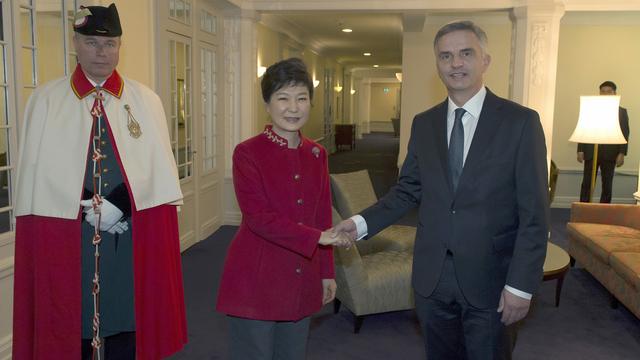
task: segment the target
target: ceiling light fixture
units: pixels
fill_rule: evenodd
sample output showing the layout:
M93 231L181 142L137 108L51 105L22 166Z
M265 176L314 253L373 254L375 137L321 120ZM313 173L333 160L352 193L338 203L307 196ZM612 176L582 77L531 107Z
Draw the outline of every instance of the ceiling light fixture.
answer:
M373 66L374 68L378 68L380 66L378 64L374 64Z
M365 56L369 56L373 55L369 52L366 52L362 54Z
M344 28L343 27L342 32L348 33L351 33L353 30L349 28Z

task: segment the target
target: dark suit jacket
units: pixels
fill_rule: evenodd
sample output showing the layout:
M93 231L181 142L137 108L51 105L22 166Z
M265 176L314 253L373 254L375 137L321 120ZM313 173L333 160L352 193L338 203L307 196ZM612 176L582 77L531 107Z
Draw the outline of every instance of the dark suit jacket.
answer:
M545 139L538 115L535 111L498 97L488 90L457 190L453 192L449 173L446 118L448 102L444 102L416 116L413 122L407 156L402 167L398 182L386 196L361 214L367 222L369 237L396 221L412 207L419 206L419 221L415 244L412 281L415 291L424 296L429 296L437 286L447 248L452 251L459 285L469 303L480 308L497 307L504 284L533 294L541 281L548 234L548 189Z
M615 161L619 153L626 155L627 153L628 144L603 144L598 146L598 159L606 161ZM630 132L629 125L629 120L627 111L624 107L619 107L619 124L624 137L628 141ZM593 150L594 148L593 144L588 144L578 143L577 152L584 152L584 160L593 160Z

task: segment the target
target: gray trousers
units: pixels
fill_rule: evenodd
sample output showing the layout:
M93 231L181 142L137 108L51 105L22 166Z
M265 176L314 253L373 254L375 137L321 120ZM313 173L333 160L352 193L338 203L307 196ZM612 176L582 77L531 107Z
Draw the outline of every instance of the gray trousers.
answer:
M307 340L309 331L310 317L304 318L296 322L280 321L264 321L228 316L230 331L230 360L305 360Z

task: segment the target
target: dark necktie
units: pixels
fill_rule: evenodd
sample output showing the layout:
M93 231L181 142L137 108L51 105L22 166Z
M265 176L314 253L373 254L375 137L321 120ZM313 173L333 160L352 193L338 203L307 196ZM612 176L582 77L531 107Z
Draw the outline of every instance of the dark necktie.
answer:
M449 160L449 167L454 193L456 190L463 167L464 145L464 128L462 122L462 118L465 112L464 108L459 108L455 110L455 116L454 123L449 142L448 156Z

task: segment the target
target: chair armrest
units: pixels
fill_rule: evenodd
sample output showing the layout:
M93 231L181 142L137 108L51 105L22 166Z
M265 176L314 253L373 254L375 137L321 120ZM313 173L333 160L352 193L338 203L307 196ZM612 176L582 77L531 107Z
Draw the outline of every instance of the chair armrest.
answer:
M365 255L382 251L408 251L413 252L413 250L417 228L412 226L396 225L392 225L373 236L371 239L358 241L357 245L361 255Z
M613 225L624 226L634 228L640 230L640 206L627 204L610 204L588 203L579 203L577 202L572 204L571 211L571 222L593 223Z

